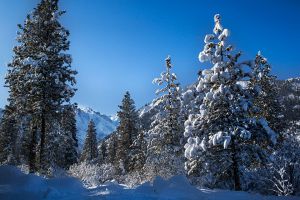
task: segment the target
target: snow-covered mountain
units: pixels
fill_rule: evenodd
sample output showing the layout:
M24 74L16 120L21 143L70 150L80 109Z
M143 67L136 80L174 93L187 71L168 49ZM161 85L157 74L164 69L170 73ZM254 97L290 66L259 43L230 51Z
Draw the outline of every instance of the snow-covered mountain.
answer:
M79 147L82 147L85 139L87 127L90 120L93 120L96 126L97 134L97 139L99 140L103 138L113 132L118 124L117 118L108 116L95 111L93 109L86 107L82 106L78 106L76 113L77 134L78 141L79 143Z
M281 99L282 105L283 103L285 114L284 112L285 118L289 121L300 122L300 77L296 78L292 78L285 80L283 80L279 81L279 86L280 90L279 92Z
M86 132L88 125L89 121L92 119L95 123L97 131L97 136L98 142L101 138L102 139L111 133L115 130L118 124L118 120L117 116L108 116L95 111L93 109L86 107L82 106L78 106L76 113L77 136L79 144L79 147L82 148L86 136ZM1 107L0 109L0 118L1 118L3 114L3 110Z

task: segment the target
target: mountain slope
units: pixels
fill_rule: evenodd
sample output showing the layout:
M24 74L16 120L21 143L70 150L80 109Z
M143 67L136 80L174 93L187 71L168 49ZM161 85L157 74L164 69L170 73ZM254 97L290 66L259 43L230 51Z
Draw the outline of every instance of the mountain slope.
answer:
M118 124L117 120L111 117L101 114L100 113L95 111L90 108L82 107L84 106L79 106L76 111L76 118L77 132L77 136L79 143L79 147L82 148L85 139L87 127L90 120L93 120L96 126L97 133L97 137L98 141L113 132Z
M280 95L280 99L283 105L284 109L284 115L287 121L292 122L300 122L300 77L296 78L291 78L286 80L282 80L278 81L280 90L279 93Z
M115 130L118 124L118 118L115 116L108 116L95 111L90 108L79 106L76 111L76 116L77 136L80 150L83 146L84 140L85 140L87 127L90 120L93 120L95 123L97 131L97 139L98 141L102 139L111 133ZM0 108L0 118L2 118L4 109Z

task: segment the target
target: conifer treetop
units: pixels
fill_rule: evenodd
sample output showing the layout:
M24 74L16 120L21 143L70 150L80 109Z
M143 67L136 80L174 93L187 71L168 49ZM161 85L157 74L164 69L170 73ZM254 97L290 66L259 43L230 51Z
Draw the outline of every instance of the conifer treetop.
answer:
M198 57L200 62L204 62L209 61L213 63L214 64L220 61L225 61L225 59L234 60L238 59L236 58L231 56L230 53L233 49L234 48L230 45L226 45L227 38L229 37L229 30L227 29L223 29L222 25L221 24L221 17L218 13L214 16L214 20L215 24L213 31L214 34L207 34L204 39L205 46L204 47L203 51L200 52L199 57Z
M166 66L166 71L162 72L159 78L155 78L152 82L153 84L162 85L165 83L166 85L162 88L155 91L156 95L158 95L163 94L167 92L173 92L169 90L172 88L178 90L179 88L178 89L179 84L175 82L177 79L177 77L175 73L171 73L171 71L170 71L172 67L171 58L169 54L165 60Z

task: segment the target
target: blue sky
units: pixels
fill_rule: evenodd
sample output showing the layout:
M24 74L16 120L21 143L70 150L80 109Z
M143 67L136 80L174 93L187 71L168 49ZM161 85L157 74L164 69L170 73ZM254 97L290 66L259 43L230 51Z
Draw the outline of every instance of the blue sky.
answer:
M199 0L195 1L173 0L75 0L62 0L60 4L61 8L67 10L67 14L62 18L62 23L71 33L71 53L73 57L73 66L79 73L77 77L77 85L78 91L74 99L77 103L89 106L102 113L113 114L117 111L122 97L126 90L130 91L138 107L144 105L155 97L154 93L157 87L151 83L153 78L159 75L164 68L164 58L170 53L174 68L183 87L192 83L198 78L196 74L199 69L208 67L207 63L199 63L197 57L203 46L203 39L206 33L212 33L213 23L213 15L217 13L221 14L223 26L231 31L230 42L234 44L237 49L242 50L245 59L254 57L257 51L261 50L273 67L273 73L281 79L300 76L300 41L299 37L300 27L300 1L294 0L277 1L269 0L245 0L241 1L227 0ZM4 86L4 76L7 70L6 65L12 58L12 48L15 43L17 24L23 22L26 16L39 1L35 0L0 0L0 84ZM0 106L2 107L6 104L7 88L0 87Z

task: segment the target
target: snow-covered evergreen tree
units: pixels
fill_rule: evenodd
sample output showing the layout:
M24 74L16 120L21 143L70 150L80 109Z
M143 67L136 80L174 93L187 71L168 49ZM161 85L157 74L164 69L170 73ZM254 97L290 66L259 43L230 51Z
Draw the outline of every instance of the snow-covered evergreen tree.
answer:
M92 161L97 158L98 154L97 145L96 131L95 124L92 119L88 125L88 127L83 149L80 160L83 161Z
M254 116L259 117L263 117L269 122L269 126L274 130L278 132L282 131L284 127L284 124L282 120L282 106L280 105L278 92L280 91L276 82L276 76L271 74L271 66L268 64L267 59L262 56L259 51L255 59L253 69L253 75L250 80L249 87L252 88L255 94L254 103L255 107L257 107L257 112L254 112Z
M26 146L29 148L34 148L36 150L31 149L27 152L34 152L39 149L38 154L29 156L28 153L26 160L33 160L28 157L39 155L39 167L41 171L47 170L47 155L46 151L48 142L46 138L51 138L53 127L52 125L60 121L60 113L62 112L63 104L68 103L70 99L75 93L73 86L75 83L74 75L77 73L71 69L71 56L65 52L69 49L69 43L68 39L69 33L59 22L59 17L66 12L58 10L58 0L42 0L30 15L28 15L23 26L19 24L18 40L18 45L13 48L14 56L12 61L9 65L8 75L6 77L6 84L9 88L10 96L9 100L19 115L19 125L26 120L30 121L23 123L30 127L26 129L32 133L23 133L29 142ZM35 143L40 145L37 149L33 142L38 139Z
M171 58L168 56L166 59L166 71L161 73L161 77L153 80L153 83L160 85L163 85L163 88L156 91L157 96L158 95L162 94L160 101L164 101L164 106L163 111L155 115L148 134L150 138L149 139L147 150L147 155L145 167L146 172L150 179L159 176L166 178L179 174L183 173L184 169L183 160L183 149L181 143L181 138L183 126L181 122L180 111L180 104L179 85L177 82L177 78L175 74L171 72L172 65L171 64Z
M132 171L134 168L136 159L134 158L138 152L136 150L137 146L133 145L139 134L139 124L138 115L136 110L134 101L131 97L129 92L127 91L122 101L122 105L119 106L120 110L117 114L120 122L117 128L117 134L118 140L117 145L116 158L115 162L122 172L121 173Z
M246 189L247 179L246 172L256 169L265 164L267 159L267 150L271 149L271 146L276 143L277 134L270 129L265 119L263 118L258 119L250 117L250 109L253 105L253 98L248 90L241 86L241 81L249 80L252 74L247 71L242 63L238 63L238 59L242 53L233 54L233 46L225 44L229 35L229 30L223 28L220 22L220 15L214 15L215 26L212 34L206 35L204 40L205 44L203 51L200 52L199 57L200 62L209 62L214 66L201 72L203 76L200 80L197 87L198 92L205 94L199 113L190 115L188 120L185 123L185 130L184 135L188 138L185 148L185 156L188 160L185 167L188 173L194 181L209 187L213 187L232 188L236 190Z

